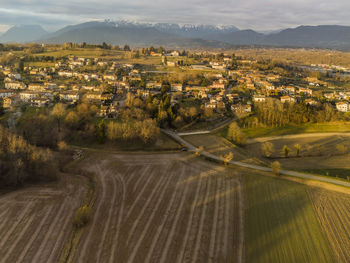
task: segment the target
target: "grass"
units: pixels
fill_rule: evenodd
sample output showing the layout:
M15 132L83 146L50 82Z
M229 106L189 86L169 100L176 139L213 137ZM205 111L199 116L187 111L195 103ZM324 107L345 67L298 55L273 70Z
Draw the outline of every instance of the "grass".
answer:
M265 127L255 128L241 129L249 138L251 138L274 136L305 133L315 133L319 132L323 133L332 132L350 132L350 122L334 122L330 123L309 123L296 126L291 125L282 127ZM224 132L225 131L221 131L221 134L220 135Z
M296 170L298 171L313 174L323 176L338 178L346 179L350 178L350 169L342 168L335 168L323 169L319 169L315 168L317 169L308 169Z
M244 181L245 203L245 232L246 262L282 262L286 263L291 262L334 262L332 252L322 230L306 190L306 186L293 182L287 181L277 178L249 175L244 175Z
M176 151L182 149L181 145L176 142L172 139L166 135L162 133L160 133L155 143L147 144L143 144L140 140L130 141L107 142L102 145L96 142L76 141L70 143L74 146L91 148L97 150L116 151L143 151L147 152L152 151Z

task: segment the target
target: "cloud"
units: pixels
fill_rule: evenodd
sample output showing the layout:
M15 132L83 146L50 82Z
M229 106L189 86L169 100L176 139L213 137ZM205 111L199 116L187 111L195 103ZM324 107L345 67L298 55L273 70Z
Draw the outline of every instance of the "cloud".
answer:
M333 24L350 25L350 17L348 13L350 6L350 1L346 0L223 0L155 0L151 1L135 0L124 1L120 0L44 0L1 0L0 17L0 24L8 25L19 24L41 24L53 28L69 24L98 19L110 19L115 20L124 19L148 22L169 22L180 23L236 25L240 28L250 28L258 30L266 30L297 26L302 24L307 25Z

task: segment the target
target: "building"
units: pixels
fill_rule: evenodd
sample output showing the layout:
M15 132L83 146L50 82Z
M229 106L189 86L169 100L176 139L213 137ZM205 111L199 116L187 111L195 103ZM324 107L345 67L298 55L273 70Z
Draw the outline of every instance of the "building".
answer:
M282 103L287 103L285 102L290 103L294 103L295 102L295 98L288 96L282 96L280 99Z
M75 102L79 100L80 96L78 92L63 92L65 93L60 93L59 96L60 96L60 100L68 101L73 102Z
M14 81L6 81L5 84L5 89L9 89L16 90L24 89L26 88L25 84L20 82Z
M5 90L7 89L3 90L0 90L0 98L5 98L9 97L13 95L13 92L9 90Z
M183 85L181 84L171 84L171 91L174 92L182 92L183 90Z
M336 107L338 111L343 112L349 112L350 109L349 104L348 102L338 102L337 104L336 102Z
M23 91L19 93L20 100L26 102L32 101L31 100L36 98L40 96L39 95L37 92L29 91Z
M266 101L266 97L263 95L254 95L253 97L253 101L256 102L265 102Z

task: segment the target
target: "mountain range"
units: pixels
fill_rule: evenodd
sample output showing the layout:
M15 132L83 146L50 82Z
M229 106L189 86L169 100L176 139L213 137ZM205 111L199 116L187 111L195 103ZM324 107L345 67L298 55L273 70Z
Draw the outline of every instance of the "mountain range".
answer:
M337 49L350 51L350 26L329 25L313 26L302 26L281 30L267 34L260 33L252 30L241 30L236 27L232 26L194 25L184 25L164 23L142 23L122 21L113 22L109 21L100 22L94 21L80 24L67 26L55 32L51 33L46 32L41 26L15 26L9 29L7 32L0 36L0 42L5 43L10 43L14 42L21 43L29 42L46 43L63 43L68 42L98 44L105 42L109 44L119 45L123 45L127 44L136 47L149 46L153 45L171 48L231 48L237 46L259 46L320 48Z

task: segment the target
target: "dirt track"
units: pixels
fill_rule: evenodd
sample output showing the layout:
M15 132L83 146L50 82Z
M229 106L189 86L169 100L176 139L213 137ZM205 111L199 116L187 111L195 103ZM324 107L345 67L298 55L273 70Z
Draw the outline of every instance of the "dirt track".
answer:
M63 248L72 228L72 221L74 214L85 194L85 184L82 178L67 176L63 176L59 184L54 187L33 187L9 193L0 196L0 262L57 262Z
M97 199L95 204L93 222L88 225L82 237L78 248L75 254L74 262L242 262L243 256L243 211L241 186L239 177L226 168L199 160L188 154L155 154L111 155L100 157L96 155L85 161L86 169L95 172L98 180Z

